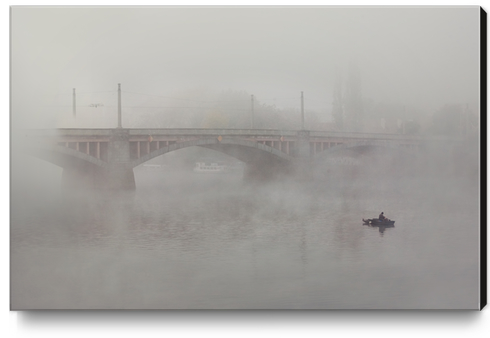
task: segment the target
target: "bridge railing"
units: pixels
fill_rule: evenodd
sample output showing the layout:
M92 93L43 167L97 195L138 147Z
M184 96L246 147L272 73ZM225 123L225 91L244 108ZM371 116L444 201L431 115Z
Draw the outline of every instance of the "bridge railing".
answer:
M297 131L282 130L262 129L200 129L196 128L174 129L150 129L140 128L138 129L129 129L129 135L156 135L160 134L169 135L181 135L210 136L218 135L226 136L280 136L297 136Z
M111 136L114 129L105 129L99 128L93 129L71 128L62 128L58 129L32 129L24 130L25 133L30 136L56 137L57 136L91 136L95 135L106 136Z
M256 136L275 137L296 137L300 131L296 130L255 129L227 129L217 128L211 129L189 128L170 128L166 129L158 128L109 129L97 128L98 129L67 128L62 128L58 129L41 129L25 130L26 134L30 136L48 137L79 136L111 136L116 130L126 132L131 136L165 135L174 136L240 136L252 137ZM458 137L397 134L377 133L351 132L317 131L308 131L310 137L331 138L364 139L401 140L424 141L439 141L458 140Z

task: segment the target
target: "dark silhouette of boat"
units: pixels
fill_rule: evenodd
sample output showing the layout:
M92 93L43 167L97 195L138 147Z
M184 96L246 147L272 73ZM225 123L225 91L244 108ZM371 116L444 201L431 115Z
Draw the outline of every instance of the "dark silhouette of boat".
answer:
M374 218L372 219L362 219L364 225L378 226L385 227L394 227L394 225L395 221L393 220L385 219L387 220L379 220L378 218Z

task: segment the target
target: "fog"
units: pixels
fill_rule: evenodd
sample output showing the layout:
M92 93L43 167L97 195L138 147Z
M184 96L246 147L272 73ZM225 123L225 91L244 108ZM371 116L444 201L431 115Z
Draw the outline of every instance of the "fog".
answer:
M391 309L473 309L478 307L480 179L479 7L442 8L362 8L318 7L296 8L116 8L12 7L11 12L11 186L12 308L17 309L226 309L235 308L288 309ZM296 131L301 129L301 93L304 97L305 129L311 131L363 133L425 139L417 151L396 147L370 146L327 150L289 170L277 170L284 162L262 164L274 175L254 180L247 175L248 164L221 152L203 147L189 147L164 154L134 168L135 191L108 191L89 188L82 180L77 189L66 189L63 168L22 152L34 142L26 137L27 129L88 128L116 128L117 122L118 83L122 88L122 128L216 128ZM233 170L224 174L198 173L194 169L198 162L224 163ZM396 221L395 228L362 226L361 218L376 218L381 211Z
M102 104L115 115L117 100L116 94L118 82L122 84L122 90L170 98L182 98L183 92L201 89L220 92L224 90L244 91L266 104L284 108L299 108L301 90L305 96L305 109L315 111L326 121L331 119L333 92L336 73L347 77L349 63L354 62L359 69L362 83L362 97L377 102L414 106L430 115L445 104L469 104L478 110L479 52L479 7L449 8L168 8L72 8L12 7L11 14L12 121L14 126L77 127L78 121L72 121L72 88L80 93L80 105ZM94 125L116 125L117 120L107 115L101 122L100 109L79 107L78 119L88 119ZM162 99L157 106L176 106ZM123 114L129 113L124 108L127 95L123 97ZM140 97L139 107L145 106L145 101Z

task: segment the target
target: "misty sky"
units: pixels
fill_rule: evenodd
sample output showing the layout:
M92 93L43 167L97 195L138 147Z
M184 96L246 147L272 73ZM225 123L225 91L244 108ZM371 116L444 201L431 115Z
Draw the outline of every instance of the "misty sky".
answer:
M286 108L300 106L300 92L304 91L306 108L327 116L331 114L332 87L336 69L346 76L348 63L354 60L361 72L363 97L379 102L398 103L416 106L430 113L447 103L469 103L476 106L479 99L479 6L444 8L162 8L43 8L13 7L11 13L11 64L12 122L15 127L28 121L43 127L61 127L60 114L70 115L72 87L81 92L116 91L119 82L123 90L171 97L177 93L197 88L244 91L254 95L262 102ZM109 105L115 102L101 102Z

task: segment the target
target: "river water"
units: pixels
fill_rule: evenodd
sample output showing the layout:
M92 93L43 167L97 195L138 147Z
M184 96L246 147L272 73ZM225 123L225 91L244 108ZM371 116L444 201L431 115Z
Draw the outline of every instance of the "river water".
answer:
M239 175L208 175L180 172L135 170L137 189L131 193L70 196L54 188L25 189L11 196L11 309L477 309L479 300L479 213L478 184L438 176L395 178L338 176L332 179L312 182L284 182L249 184ZM362 225L361 218L375 218L381 211L396 221L395 227L383 230Z

